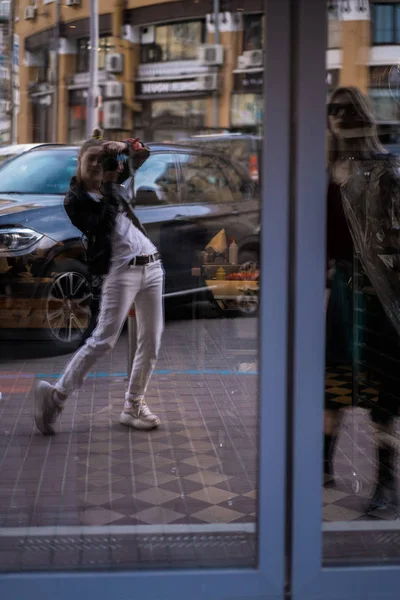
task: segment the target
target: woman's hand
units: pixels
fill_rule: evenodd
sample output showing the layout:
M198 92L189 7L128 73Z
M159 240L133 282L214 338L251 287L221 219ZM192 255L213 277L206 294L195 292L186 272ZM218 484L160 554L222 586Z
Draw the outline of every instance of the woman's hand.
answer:
M126 143L124 142L112 141L108 141L103 143L103 147L105 154L116 155L124 153L126 150Z

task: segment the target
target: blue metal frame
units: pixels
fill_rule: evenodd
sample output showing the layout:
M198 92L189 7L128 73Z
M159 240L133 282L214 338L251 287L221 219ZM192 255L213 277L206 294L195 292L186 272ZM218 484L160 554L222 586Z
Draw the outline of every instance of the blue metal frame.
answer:
M326 48L326 3L319 0L296 0L297 19L296 80L294 97L297 135L294 166L296 203L295 220L296 240L294 318L294 432L293 450L294 478L292 509L293 524L292 547L292 600L342 600L346 599L393 600L399 598L400 568L384 566L322 568L322 438L325 356L325 322L324 315L325 263L326 125L325 103L326 99L325 64Z
M284 590L285 522L285 454L287 313L288 221L289 144L290 36L288 25L290 0L264 0L267 13L265 39L266 68L265 90L264 136L268 141L265 145L263 156L263 178L264 182L261 230L262 234L261 285L262 310L260 328L260 418L259 463L260 474L258 522L258 565L257 569L195 570L177 570L152 572L30 573L0 575L0 597L9 600L52 597L62 600L94 598L98 600L124 600L141 597L153 599L174 600L181 598L216 600L243 597L282 599Z

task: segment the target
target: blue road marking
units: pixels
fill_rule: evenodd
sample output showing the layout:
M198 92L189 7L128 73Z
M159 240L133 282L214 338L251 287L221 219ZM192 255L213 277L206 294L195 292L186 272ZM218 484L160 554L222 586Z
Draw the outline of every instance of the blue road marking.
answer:
M171 374L194 375L241 375L239 376L250 375L254 376L258 375L258 371L242 371L218 369L205 369L201 370L193 369L155 369L153 373L155 375L167 375ZM124 371L125 372L115 372L111 373L107 372L96 372L88 374L88 378L122 377L126 377L128 372ZM32 373L11 374L7 373L3 374L0 371L0 379L15 379L32 378ZM45 379L56 379L60 377L61 373L36 373L34 378Z

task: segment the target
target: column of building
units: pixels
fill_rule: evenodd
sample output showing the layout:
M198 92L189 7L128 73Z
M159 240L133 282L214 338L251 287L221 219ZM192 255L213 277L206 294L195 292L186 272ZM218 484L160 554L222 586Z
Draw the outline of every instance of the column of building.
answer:
M233 86L233 71L236 67L237 59L241 51L242 35L242 20L237 13L231 13L225 12L219 14L219 21L220 43L224 49L224 62L220 69L220 78L218 90L218 128L230 128L230 118L231 98ZM209 97L207 101L207 115L206 122L208 127L215 127L213 107L213 98ZM208 19L207 32L207 43L211 44L215 44L215 28L212 14L212 19Z
M345 86L357 86L363 93L368 93L369 81L369 58L371 42L370 29L370 11L369 0L339 0L339 15L342 25L342 67L340 77L340 85Z

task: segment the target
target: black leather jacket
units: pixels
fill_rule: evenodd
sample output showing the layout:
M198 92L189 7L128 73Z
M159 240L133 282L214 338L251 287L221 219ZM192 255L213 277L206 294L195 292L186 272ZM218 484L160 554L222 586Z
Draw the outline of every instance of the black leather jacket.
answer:
M71 221L87 238L87 262L92 275L104 275L108 273L111 259L111 238L118 212L123 209L134 225L146 235L145 231L127 199L124 188L118 184L109 182L103 184L101 191L103 198L100 202L95 201L77 181L74 176L71 181L70 188L64 199L64 207Z
M400 336L400 164L397 158L388 154L374 154L371 158L356 161L353 175L341 186L343 207L357 253L365 271L388 317Z

